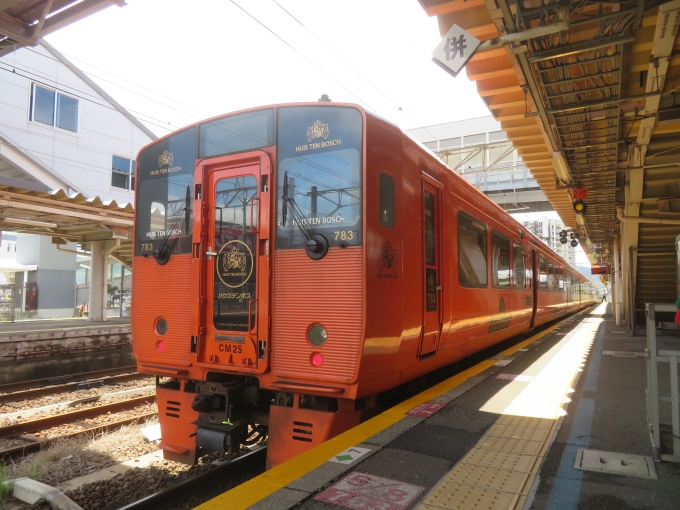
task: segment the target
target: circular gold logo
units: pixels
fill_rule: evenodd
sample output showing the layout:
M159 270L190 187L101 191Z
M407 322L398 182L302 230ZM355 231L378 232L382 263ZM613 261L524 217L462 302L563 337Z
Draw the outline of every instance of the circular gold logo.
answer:
M216 269L220 281L226 286L232 288L238 288L249 282L254 266L254 258L250 247L244 242L237 240L233 240L226 243L220 250L217 258Z

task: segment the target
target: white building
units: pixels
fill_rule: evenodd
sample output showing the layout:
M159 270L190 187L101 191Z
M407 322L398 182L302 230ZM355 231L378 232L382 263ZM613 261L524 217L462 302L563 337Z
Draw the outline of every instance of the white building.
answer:
M89 198L99 197L103 201L114 200L119 204L134 203L135 158L141 148L158 137L48 43L41 41L40 45L33 48L22 48L0 58L0 185L42 191L62 189L69 194L79 192ZM76 301L84 299L82 292L76 299L76 254L58 253L47 237L20 234L16 236L18 246L15 261L3 260L4 273L9 281L16 284L15 307L19 310L34 310L33 316L44 318L72 316ZM30 289L37 302L37 310L26 305L26 289ZM6 224L0 228L6 231L22 232L20 226ZM119 264L115 273L122 272Z
M560 234L563 230L567 230L561 220L547 217L542 217L541 219L532 221L523 221L523 224L533 233L547 244L565 260L572 266L576 266L576 248L571 246L571 239L567 236L568 242L564 244L560 242Z
M79 192L88 197L98 196L103 200L115 200L119 203L133 203L134 179L134 160L139 149L157 138L153 133L55 49L44 41L34 48L22 48L0 59L0 174L0 184L26 185L26 180L44 189L63 189L68 192Z

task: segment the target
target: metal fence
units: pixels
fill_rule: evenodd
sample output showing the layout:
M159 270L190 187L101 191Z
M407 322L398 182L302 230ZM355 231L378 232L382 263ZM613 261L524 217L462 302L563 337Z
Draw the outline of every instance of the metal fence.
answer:
M647 337L646 357L647 373L647 418L648 428L653 446L655 458L662 460L674 462L680 462L680 407L678 381L678 362L680 358L680 337L664 337L663 348L659 348L656 326L656 312L676 312L675 304L662 304L646 303L645 307L647 319L646 323ZM667 421L668 411L667 407L661 408L661 402L670 404L670 422ZM660 377L669 392L660 392ZM669 364L669 370L667 373L665 364Z

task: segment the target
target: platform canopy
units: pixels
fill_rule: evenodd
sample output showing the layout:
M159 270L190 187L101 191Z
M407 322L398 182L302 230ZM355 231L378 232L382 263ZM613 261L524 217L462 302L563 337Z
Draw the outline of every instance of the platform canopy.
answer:
M106 8L112 5L116 5L120 7L127 5L124 0L0 0L0 57L13 51L23 46L35 46L39 39L68 25Z
M418 0L430 16L437 16L440 35L444 36L455 23L483 42L480 49L466 67L467 77L476 82L478 91L565 224L579 235L592 263L610 263L612 268L615 248L621 249L624 290L630 311L644 312L644 302L674 302L677 290L674 275L674 240L680 232L680 42L677 36L680 19L680 1L628 0ZM574 203L581 188L588 190L585 215L574 214ZM597 262L587 245L597 246Z
M73 242L85 244L95 241L109 241L109 245L120 244L112 256L127 266L131 266L132 261L134 212L131 204L119 204L114 201L103 201L97 197L87 198L79 193L68 195L62 190L45 192L24 188L0 185L0 230L5 231L50 236L55 244L63 244Z

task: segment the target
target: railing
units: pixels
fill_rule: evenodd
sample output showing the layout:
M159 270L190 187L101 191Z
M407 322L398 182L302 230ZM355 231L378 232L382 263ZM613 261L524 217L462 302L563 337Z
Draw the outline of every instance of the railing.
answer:
M680 339L675 339L678 349L658 349L656 333L656 312L667 312L676 313L675 304L660 304L646 303L645 307L647 319L646 323L647 333L646 361L647 367L647 423L656 459L674 462L680 462L680 406L678 384L678 362L680 358ZM659 363L670 363L670 393L660 393L659 388ZM671 422L660 422L660 402L669 402L671 406ZM662 446L662 439L666 439L669 434L672 438L672 454L667 454Z

